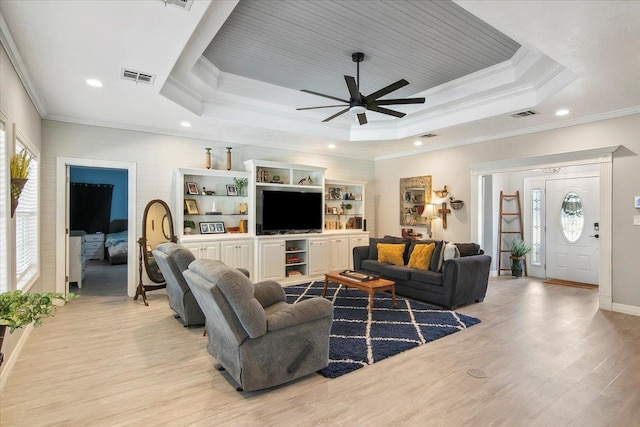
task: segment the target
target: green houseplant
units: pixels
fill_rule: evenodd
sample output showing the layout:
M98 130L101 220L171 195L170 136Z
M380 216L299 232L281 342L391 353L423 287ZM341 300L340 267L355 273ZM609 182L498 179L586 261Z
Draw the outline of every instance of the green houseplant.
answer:
M186 221L185 219L183 224L184 226L184 233L186 234L190 234L195 227L195 222L187 219Z
M60 293L27 293L17 290L18 291L5 292L0 294L0 351L1 349L7 327L11 333L32 323L34 327L41 327L45 318L54 316L57 308L56 302L67 302L77 298L77 295L71 293L66 296ZM0 366L4 355L0 352Z
M233 181L237 189L237 193L240 197L245 195L244 190L247 187L248 183L248 179L246 178L233 178Z
M13 155L10 160L11 191L11 217L14 217L15 211L17 208L20 195L24 186L28 180L29 168L32 158L28 151L23 148L20 152Z
M511 266L512 276L517 277L522 277L524 262L524 257L532 250L532 246L526 245L524 241L520 239L515 239L511 244L511 250L510 248L511 256L510 255L511 262Z

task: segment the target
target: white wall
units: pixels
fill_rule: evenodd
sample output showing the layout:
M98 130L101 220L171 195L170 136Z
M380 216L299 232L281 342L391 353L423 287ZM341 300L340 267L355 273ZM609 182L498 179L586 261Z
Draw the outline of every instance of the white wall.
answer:
M327 178L358 180L372 182L374 175L373 162L251 146L243 146L220 141L211 141L84 125L44 120L43 125L43 152L42 193L43 212L41 233L44 249L42 255L43 273L43 288L53 291L55 287L55 237L56 158L60 157L135 162L137 170L136 235L140 235L143 210L151 199L164 199L174 210L175 198L173 192L175 182L174 168L204 168L205 147L211 147L215 169L223 169L226 164L226 146L232 146L232 170L244 170L244 160L261 159L325 167ZM373 200L373 185L367 185L366 194L365 218L374 219Z
M580 125L497 140L479 144L420 154L411 156L410 161L406 158L391 159L378 161L375 166L376 182L376 218L378 235L389 234L399 235L401 227L398 220L399 179L403 177L426 175L433 175L433 189L440 189L446 184L457 199L468 202L462 210L453 212L448 218L448 228L442 231L440 219L435 224L435 237L452 241L470 241L469 201L470 191L470 171L473 165L485 162L531 157L618 145L623 146L613 154L612 272L613 277L612 294L614 303L640 308L640 286L636 269L638 258L637 243L640 239L640 226L633 226L633 215L640 214L633 206L633 196L640 196L640 137L640 114Z
M18 129L39 149L41 149L41 118L23 86L4 48L0 46L0 110L7 118L7 143L9 149L4 158L8 159L13 152L13 123L17 124ZM2 367L3 371L10 363L10 359L25 329L6 335L2 348L5 355L5 361ZM14 248L13 225L14 220L10 222L8 236L1 236L0 238L8 238L8 248ZM8 274L10 286L13 288L15 280L14 268L10 268ZM37 292L42 288L39 280L32 286L31 290ZM0 255L12 259L11 254L4 253ZM8 163L5 167L8 171Z

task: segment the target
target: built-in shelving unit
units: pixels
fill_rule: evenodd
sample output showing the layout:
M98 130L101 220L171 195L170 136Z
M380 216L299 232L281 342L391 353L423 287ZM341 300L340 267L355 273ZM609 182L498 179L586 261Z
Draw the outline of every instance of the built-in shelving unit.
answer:
M356 246L368 245L368 233L364 232L365 194L365 182L331 179L324 179L325 169L320 167L256 160L245 161L245 171L233 171L198 169L176 169L175 190L175 213L176 227L179 243L189 248L196 257L221 260L228 265L249 269L252 281L275 280L286 284L320 279L330 270L352 268L352 249ZM322 228L305 233L293 233L262 235L259 231L262 209L263 191L287 191L305 193L317 193L322 202ZM235 185L234 179L246 178L248 183L245 194L227 193L227 185ZM224 230L207 229L207 233L201 231L200 224L224 223ZM196 224L190 235L184 233L183 220L191 220ZM246 233L230 232L240 230L241 226L246 229ZM293 206L283 206L284 210Z
M324 188L325 206L325 212L324 231L355 231L364 229L364 223L365 189L366 182L330 179L326 179Z
M176 169L176 202L175 211L177 233L179 238L184 237L184 220L194 221L195 225L191 232L191 236L201 234L215 237L224 234L247 234L252 229L249 218L249 209L251 197L249 193L250 187L250 174L244 171L230 171L199 169ZM248 183L243 194L234 193L232 188L228 189L227 186L235 186L234 179L247 179Z

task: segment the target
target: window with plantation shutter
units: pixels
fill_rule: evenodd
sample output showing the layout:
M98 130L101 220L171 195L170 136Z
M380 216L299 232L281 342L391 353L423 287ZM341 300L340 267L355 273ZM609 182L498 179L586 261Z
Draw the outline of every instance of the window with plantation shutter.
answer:
M7 207L8 195L7 196L8 188L7 157L6 122L6 116L0 112L0 254L3 254L0 257L0 293L9 291L9 265L7 253L8 239L7 227L9 214Z
M27 181L23 188L19 198L19 202L14 215L15 225L15 263L16 289L23 289L35 281L39 274L39 157L39 153L22 141L18 133L15 145L15 152L20 153L24 148L29 152L31 159L28 171Z

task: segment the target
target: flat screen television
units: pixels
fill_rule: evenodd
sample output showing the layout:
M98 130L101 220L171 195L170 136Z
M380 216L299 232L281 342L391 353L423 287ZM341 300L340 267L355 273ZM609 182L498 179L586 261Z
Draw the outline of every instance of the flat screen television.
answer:
M322 193L318 192L286 191L276 191L266 190L262 192L263 196L262 205L262 231L265 233L275 233L298 232L302 233L311 232L321 232L323 226L322 221L323 204Z

